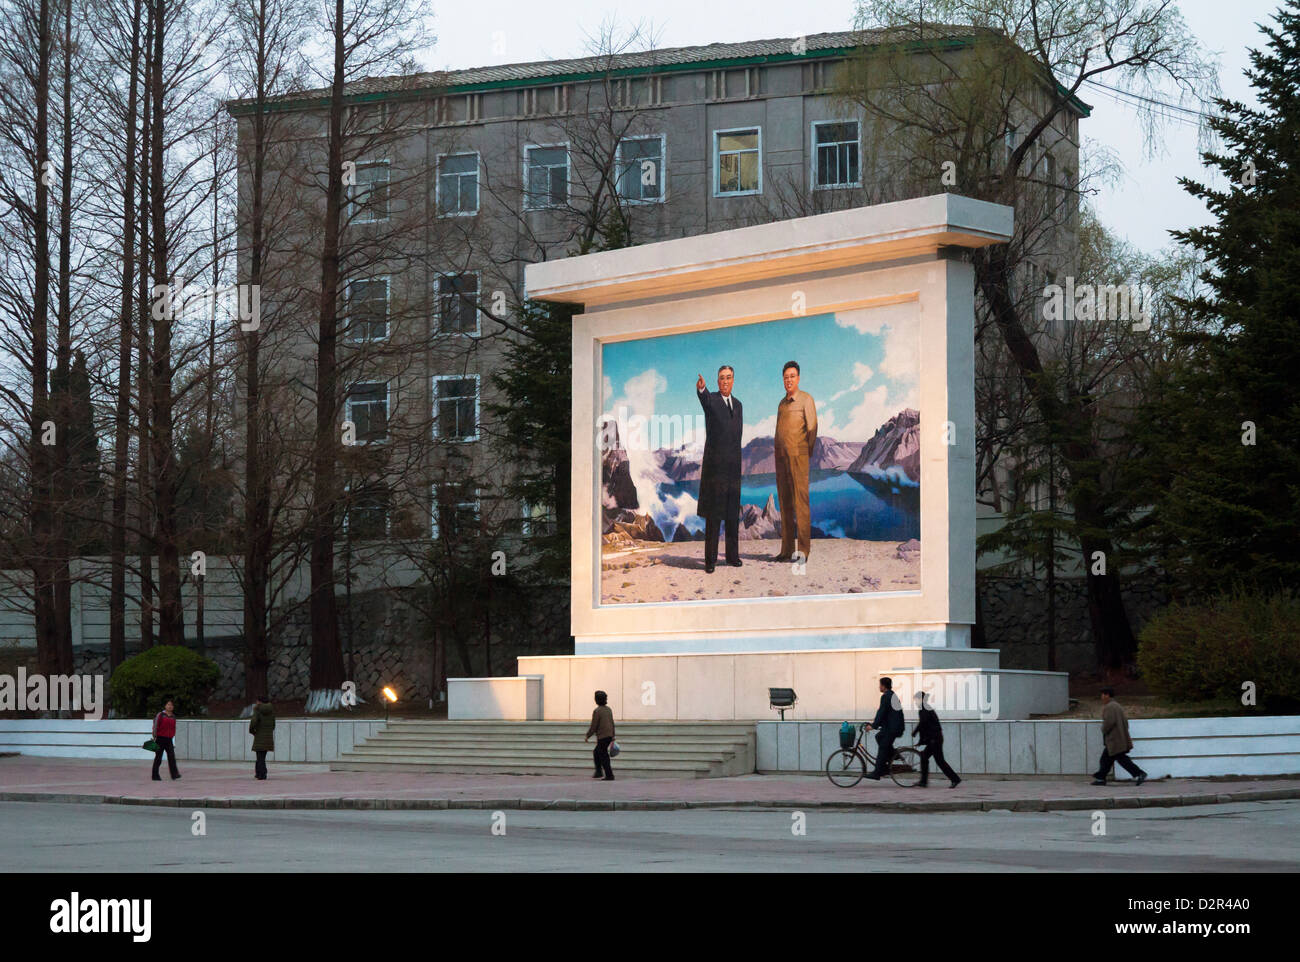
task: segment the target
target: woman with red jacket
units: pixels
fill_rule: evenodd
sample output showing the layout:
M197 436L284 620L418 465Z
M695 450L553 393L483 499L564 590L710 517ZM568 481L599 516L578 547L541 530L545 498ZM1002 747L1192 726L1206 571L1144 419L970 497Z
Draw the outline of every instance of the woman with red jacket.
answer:
M181 778L176 762L174 744L174 738L176 730L176 720L174 712L174 702L170 698L165 702L164 710L156 715L153 724L153 736L157 745L152 770L152 780L161 780L159 772L164 751L166 752L171 778L175 780Z

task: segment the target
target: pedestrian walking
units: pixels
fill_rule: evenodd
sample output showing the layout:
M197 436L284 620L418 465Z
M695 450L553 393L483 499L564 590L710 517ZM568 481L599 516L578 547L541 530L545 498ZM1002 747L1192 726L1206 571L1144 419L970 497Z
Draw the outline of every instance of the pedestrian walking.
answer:
M918 692L915 697L919 713L918 723L912 734L923 747L921 754L921 776L918 787L926 787L928 783L929 764L932 757L945 776L950 779L950 787L955 789L961 781L960 777L945 760L943 752L943 733L937 713L932 709L928 692Z
M272 704L266 696L260 695L257 699L249 725L249 733L253 735L252 749L256 756L255 769L255 779L266 780L268 775L266 760L267 752L274 752L274 738L275 718Z
M1106 687L1101 690L1102 710L1101 720L1104 745L1098 770L1094 777L1093 785L1104 785L1113 765L1117 763L1134 778L1135 784L1140 786L1148 775L1127 756L1133 747L1126 715L1121 705L1113 700L1114 693L1112 688Z
M597 708L593 711L592 720L584 740L588 742L593 735L598 739L593 754L596 772L592 777L607 780L614 780L609 751L609 747L615 736L615 728L612 710L607 704L607 694L603 691L597 690L594 695Z
M877 756L874 770L864 777L874 780L880 780L884 774L888 774L892 764L895 740L903 735L905 731L904 715L897 697L892 690L892 679L888 677L881 677L879 683L881 698L878 709L872 723L868 724L867 730L877 729Z
M165 701L164 709L155 716L152 732L156 745L152 771L152 780L160 781L160 768L164 752L166 753L171 780L176 780L181 778L176 761L174 743L176 724L174 702L170 698Z

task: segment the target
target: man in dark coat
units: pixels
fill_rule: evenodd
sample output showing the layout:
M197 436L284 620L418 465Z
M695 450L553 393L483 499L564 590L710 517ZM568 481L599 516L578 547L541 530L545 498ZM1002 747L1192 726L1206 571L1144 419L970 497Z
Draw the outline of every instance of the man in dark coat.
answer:
M864 776L869 779L880 780L882 776L889 773L896 739L904 734L905 724L903 712L898 698L892 691L892 678L882 677L879 684L881 699L873 722L866 726L868 730L877 729L877 755L874 771Z
M741 402L733 396L734 371L728 364L718 369L718 393L709 393L702 373L697 380L697 396L704 411L706 436L702 464L697 514L705 519L705 569L708 574L714 572L717 560L720 528L725 521L726 533L725 561L728 565L741 567L738 545L741 481L743 410Z
M921 755L921 778L918 787L926 787L928 783L929 763L932 757L951 783L950 788L955 788L962 780L946 761L943 754L943 739L942 728L937 714L930 705L928 693L917 691L915 698L919 711L918 724L914 729L913 735L923 747Z

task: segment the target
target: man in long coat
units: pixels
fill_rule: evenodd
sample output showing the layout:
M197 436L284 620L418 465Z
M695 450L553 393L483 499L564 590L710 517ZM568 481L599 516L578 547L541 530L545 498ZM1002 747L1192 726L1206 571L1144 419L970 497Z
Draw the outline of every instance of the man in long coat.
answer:
M743 431L743 407L739 399L733 396L734 370L727 364L718 369L718 393L709 393L702 373L697 380L697 396L704 411L706 436L703 456L697 512L706 521L705 536L705 571L712 574L716 566L720 528L725 521L726 533L725 561L729 566L742 566L738 550L738 537L741 485L741 439Z
M1104 745L1098 770L1094 777L1093 785L1104 785L1113 765L1117 763L1133 777L1136 785L1141 785L1148 775L1127 756L1133 747L1126 715L1119 703L1113 700L1113 689L1108 687L1101 690L1102 710L1102 730Z

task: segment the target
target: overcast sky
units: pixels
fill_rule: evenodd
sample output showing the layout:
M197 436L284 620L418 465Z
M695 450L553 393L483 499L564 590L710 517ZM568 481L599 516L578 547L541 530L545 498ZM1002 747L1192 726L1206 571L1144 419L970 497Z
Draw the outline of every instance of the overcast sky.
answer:
M660 46L680 46L804 35L852 28L854 0L819 0L815 3L791 3L786 0L751 0L742 6L685 0L662 0L646 5L597 0L554 0L546 4L518 0L445 3L435 0L437 44L429 66L450 69L585 55L585 36L595 34L603 21L616 16L624 25L648 16L653 22ZM1104 223L1142 249L1153 252L1170 243L1166 230L1206 221L1203 205L1186 195L1175 181L1178 176L1205 177L1197 152L1196 130L1190 124L1167 123L1158 155L1147 156L1135 112L1095 89L1086 89L1082 98L1094 107L1092 116L1082 122L1083 137L1111 149L1125 168L1120 182L1104 189L1094 202ZM1247 46L1262 47L1262 37L1255 24L1271 20L1277 0L1183 0L1180 6L1191 29L1220 61L1220 85L1226 97L1254 102L1242 72L1247 65Z

